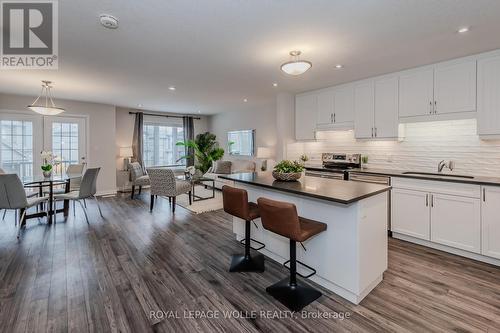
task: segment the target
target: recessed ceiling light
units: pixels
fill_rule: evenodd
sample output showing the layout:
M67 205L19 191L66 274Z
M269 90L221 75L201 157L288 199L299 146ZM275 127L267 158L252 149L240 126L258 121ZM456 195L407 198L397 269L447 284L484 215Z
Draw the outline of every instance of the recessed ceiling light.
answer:
M201 112L201 110L196 111L198 112L199 115Z
M468 27L464 27L460 28L456 31L459 33L465 33L469 31L471 29Z
M140 107L143 107L143 104L139 104L136 106Z
M168 87L169 90L174 91L176 90L175 86L172 86Z
M304 73L309 69L312 67L312 63L309 61L304 60L300 60L300 57L301 51L298 50L294 50L289 53L293 60L285 63L281 65L281 70L286 73L290 75L296 76Z
M273 83L273 85L272 83L273 87L277 87L278 85L278 83Z
M334 68L338 69L342 69L344 66L342 64L338 64L334 66L336 67Z
M247 103L245 102L248 102L248 100L249 99L245 98L244 97L243 102Z

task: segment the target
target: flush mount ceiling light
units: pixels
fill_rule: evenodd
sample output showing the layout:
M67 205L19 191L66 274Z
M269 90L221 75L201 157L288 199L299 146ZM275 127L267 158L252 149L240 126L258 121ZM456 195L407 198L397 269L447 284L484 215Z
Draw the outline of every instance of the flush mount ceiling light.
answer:
M174 91L176 90L175 86L172 86L168 87L169 90Z
M272 83L273 87L277 87L278 85L278 83L273 83L273 85Z
M40 94L31 105L26 106L33 111L40 114L50 116L59 114L65 111L65 109L57 107L54 103L52 99L51 90L52 86L51 85L52 81L42 81L42 89ZM42 99L39 103L40 97ZM45 99L45 101L42 100Z
M342 69L344 66L342 64L338 64L334 66L336 67L334 68L338 69Z
M296 76L302 74L312 67L312 63L308 61L304 60L300 60L299 57L301 53L301 51L295 50L296 51L292 51L288 54L293 57L293 60L285 63L281 65L281 70L287 74Z
M249 99L245 98L244 97L243 102L247 103L245 102L248 102L248 100Z
M458 29L457 32L462 34L467 32L471 29L468 27L462 27Z
M119 25L118 23L118 19L115 17L111 15L106 14L102 14L101 16L100 14L100 24L109 29L117 29Z

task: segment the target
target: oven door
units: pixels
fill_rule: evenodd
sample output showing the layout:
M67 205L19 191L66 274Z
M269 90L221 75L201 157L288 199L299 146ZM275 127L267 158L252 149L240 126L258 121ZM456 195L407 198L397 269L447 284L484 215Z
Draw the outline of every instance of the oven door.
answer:
M342 171L337 171L339 172L333 171L322 171L310 170L306 170L306 171L305 175L308 176L332 179L344 180L344 172Z

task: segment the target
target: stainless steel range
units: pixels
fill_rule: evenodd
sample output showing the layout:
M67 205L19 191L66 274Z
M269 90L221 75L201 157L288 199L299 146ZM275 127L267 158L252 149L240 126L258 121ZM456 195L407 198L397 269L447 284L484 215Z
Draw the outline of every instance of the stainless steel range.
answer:
M361 167L361 154L352 154L330 153L322 153L322 165L315 167L310 166L306 166L306 176L310 176L333 179L337 179L348 180L348 170Z

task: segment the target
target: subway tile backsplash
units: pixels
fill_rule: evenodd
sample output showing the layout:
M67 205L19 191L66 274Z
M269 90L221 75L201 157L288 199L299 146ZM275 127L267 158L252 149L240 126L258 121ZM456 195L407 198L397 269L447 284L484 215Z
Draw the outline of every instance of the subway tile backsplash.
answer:
M287 146L287 159L298 159L301 154L307 154L310 159L310 163L321 164L321 152L360 153L369 157L368 168L377 168L436 172L439 160L455 160L455 168L453 173L462 174L469 174L500 177L500 140L481 140L476 133L476 120L472 119L447 121L412 123L404 124L405 138L401 141L363 141L354 139L354 131L329 131L317 133L317 142L295 142Z

